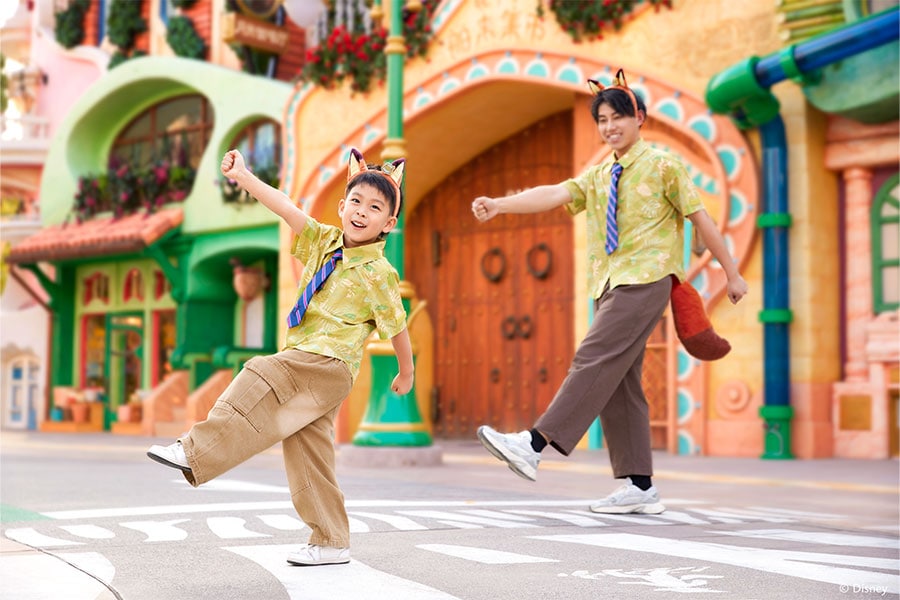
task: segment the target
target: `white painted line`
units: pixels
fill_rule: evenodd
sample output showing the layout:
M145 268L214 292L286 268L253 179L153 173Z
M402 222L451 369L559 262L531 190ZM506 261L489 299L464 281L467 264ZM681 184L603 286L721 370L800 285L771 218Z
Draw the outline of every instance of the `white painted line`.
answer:
M437 522L444 525L451 527L462 529L482 529L485 528L481 525L470 523L461 522L449 520L438 520Z
M519 514L541 517L558 520L572 524L581 527L601 527L609 525L600 520L585 516L560 512L525 510L511 510L505 512L511 512Z
M748 519L759 520L772 523L793 523L797 522L797 517L775 516L771 513L765 513L757 511L739 508L728 508L723 511L720 514L741 519Z
M289 515L278 514L276 515L257 515L259 519L263 521L267 525L273 528L285 531L298 531L308 527L299 519Z
M144 533L148 536L143 542L155 542L178 541L186 539L188 535L186 530L174 526L189 521L189 519L177 519L173 520L159 522L151 521L146 521L124 522L119 524L124 527Z
M717 521L723 523L736 524L743 523L747 518L746 516L742 516L715 510L693 508L692 511L703 515L713 521Z
M370 531L370 527L364 522L358 519L353 518L348 516L349 525L351 533L366 533Z
M415 546L421 549L478 563L495 565L504 564L554 563L560 561L552 559L503 551L493 550L476 547L440 544L425 544Z
M882 569L887 562L896 570L896 559L874 559L835 554L788 551L671 539L633 534L622 533L618 534L583 534L544 536L534 536L533 539L582 544L634 552L643 552L716 563L843 586L882 590L895 594L900 593L900 580L895 573L886 573L843 568L849 564L857 564Z
M2 587L7 592L15 590L15 600L43 600L61 598L68 600L94 600L108 590L100 581L111 582L115 572L113 565L101 555L96 553L62 553L57 557L39 553L18 555L8 555L0 559L0 578L3 582ZM76 569L66 562L79 566ZM92 573L93 577L79 569Z
M830 513L824 513L786 509L777 507L765 507L751 506L750 509L758 511L770 513L791 515L801 517L812 517L834 519L846 518L847 516Z
M287 564L286 556L297 549L298 545L230 546L224 549L253 561L271 573L282 584L290 600L334 600L342 598L360 598L363 591L366 600L460 600L454 596L420 583L377 570L355 560L347 564L326 566L302 567Z
M294 510L291 501L271 501L267 502L206 503L201 504L148 506L60 511L53 511L42 513L46 517L65 520L95 518L146 516L216 512L229 512L245 510Z
M508 520L490 518L468 515L460 513L426 510L420 510L418 511L397 511L403 514L411 516L438 519L446 519L450 520L502 528L532 528L537 526L527 523L512 522Z
M60 526L60 528L76 536L89 539L111 539L115 537L115 534L110 530L94 525L70 525L66 526Z
M575 514L590 515L594 518L631 524L650 525L657 525L664 524L657 520L648 518L648 515L616 514L611 514L595 513L588 511L576 511L570 510L569 512Z
M517 516L509 513L513 511L499 511L491 510L478 509L474 510L468 510L460 511L461 514L508 520L520 522L533 522L535 519L522 516Z
M708 525L709 522L692 516L685 512L673 511L668 509L664 512L657 515L646 515L646 517L650 517L654 519L665 520L683 524L700 525Z
M217 536L223 539L239 539L250 538L271 537L271 535L248 530L245 526L246 521L242 518L236 517L208 517L207 524L211 531Z
M274 493L286 495L290 495L290 489L286 486L277 486L237 480L225 479L216 479L203 484L199 488L195 488L199 491L215 491L263 493ZM171 480L180 487L193 487L183 478Z
M46 548L72 546L83 545L84 543L80 542L51 537L37 532L32 528L15 528L13 529L7 529L4 534L8 539L33 547Z
M354 511L349 514L367 518L384 522L401 531L406 531L427 530L428 528L412 520L405 517L394 515L388 515L376 513Z
M768 539L850 547L866 547L875 548L900 549L900 542L896 539L891 539L883 537L867 536L830 532L806 531L799 531L784 529L721 531L716 533L727 535L757 539ZM894 570L900 568L900 563L894 561L893 566Z

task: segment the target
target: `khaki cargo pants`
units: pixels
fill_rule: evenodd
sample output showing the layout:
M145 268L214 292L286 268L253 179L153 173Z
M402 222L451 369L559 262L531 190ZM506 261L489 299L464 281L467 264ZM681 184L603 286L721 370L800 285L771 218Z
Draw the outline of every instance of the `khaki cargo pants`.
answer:
M292 502L299 516L312 529L309 544L337 547L350 547L349 523L344 504L344 498L335 477L334 418L342 402L349 394L352 384L351 372L341 360L291 349L273 355L255 357L245 363L244 367L218 399L203 422L197 423L181 441L192 472L184 475L194 487L215 478L278 442L282 442L284 460Z

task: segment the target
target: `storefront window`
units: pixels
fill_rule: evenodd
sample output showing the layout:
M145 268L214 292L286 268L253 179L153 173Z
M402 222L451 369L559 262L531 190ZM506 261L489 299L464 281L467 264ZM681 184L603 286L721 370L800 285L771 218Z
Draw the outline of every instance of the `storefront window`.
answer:
M90 315L83 318L84 359L82 380L82 387L91 388L106 388L105 366L106 356L106 315Z
M174 310L156 311L154 315L156 326L156 335L154 341L156 349L156 354L154 362L153 385L157 385L164 380L166 376L172 372L171 357L173 351L175 347L175 335L176 331L175 326L176 321Z

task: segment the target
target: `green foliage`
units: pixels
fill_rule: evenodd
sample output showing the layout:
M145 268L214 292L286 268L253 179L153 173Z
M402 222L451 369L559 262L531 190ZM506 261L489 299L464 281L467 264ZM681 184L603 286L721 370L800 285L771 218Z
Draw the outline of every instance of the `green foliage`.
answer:
M629 0L575 1L567 0L550 0L549 9L555 14L557 22L573 39L577 44L585 39L597 38L602 39L604 29L610 27L617 31L622 25L624 19L641 1ZM657 11L662 7L671 8L672 0L644 0L655 7ZM538 16L544 16L544 0L538 0L537 10Z
M196 0L172 0L173 7L183 10L189 8L196 3Z
M66 9L59 11L54 14L55 20L55 34L57 42L66 48L73 48L81 44L84 40L85 35L84 22L84 18L90 5L90 0L73 0Z
M4 72L6 60L5 54L0 53L0 113L5 113L8 105L8 78Z
M147 30L147 23L141 16L141 10L142 0L113 0L111 4L107 24L107 34L110 42L118 47L123 53L127 53L134 45L136 35Z
M169 45L176 55L187 58L199 59L203 59L206 51L205 45L202 39L197 33L190 18L182 16L174 16L169 19L166 39Z
M356 26L350 31L342 24L335 24L336 13L335 0L328 0L327 25L331 30L327 38L318 45L307 50L304 67L297 78L329 89L340 83L346 78L351 80L351 90L364 93L369 92L374 81L383 82L386 76L386 58L384 50L388 33L383 27L374 27L369 33L362 29L363 15L358 10L352 19ZM403 8L404 37L406 41L408 57L425 56L432 34L430 23L433 13L438 4L438 0L422 0L422 10L413 13Z
M113 163L105 173L80 176L72 213L79 223L105 211L112 211L115 218L145 209L148 214L161 208L164 204L183 201L192 188L195 176L195 170L189 166L167 158L157 160L145 168L134 168L130 163Z
M225 202L228 203L247 204L255 201L253 197L239 186L236 181L228 179L221 179L220 184ZM278 164L268 163L259 167L251 168L251 170L259 179L273 187L278 188L280 184L279 174L280 170Z

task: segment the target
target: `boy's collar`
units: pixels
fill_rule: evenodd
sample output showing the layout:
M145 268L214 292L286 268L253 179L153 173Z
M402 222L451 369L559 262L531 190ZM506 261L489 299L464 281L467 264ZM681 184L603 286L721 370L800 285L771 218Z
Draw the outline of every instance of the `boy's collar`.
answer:
M628 150L623 156L619 157L613 151L613 162L617 162L626 168L638 158L648 147L647 143L641 138L638 139Z
M342 249L344 267L351 267L361 265L378 259L384 257L385 240L378 240L374 242L360 246L349 248L343 246L343 240L341 236L328 250L329 253L338 249Z

